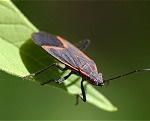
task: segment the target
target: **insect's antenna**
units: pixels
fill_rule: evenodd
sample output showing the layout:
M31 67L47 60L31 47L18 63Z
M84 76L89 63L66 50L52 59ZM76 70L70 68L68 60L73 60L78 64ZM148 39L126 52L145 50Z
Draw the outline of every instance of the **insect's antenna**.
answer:
M140 69L129 72L125 74L120 75L116 77L108 79L103 81L105 83L109 83L110 80L114 80L122 77L125 76L135 73L140 72L146 71L150 71L150 68L146 69Z

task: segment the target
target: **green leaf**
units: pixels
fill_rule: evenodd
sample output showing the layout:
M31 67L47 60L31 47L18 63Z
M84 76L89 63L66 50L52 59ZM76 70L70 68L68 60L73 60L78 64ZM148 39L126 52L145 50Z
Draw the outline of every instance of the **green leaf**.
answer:
M33 43L31 39L31 34L38 31L27 19L14 5L12 2L7 0L8 1L0 1L0 45L1 43L0 50L0 68L1 70L13 75L21 77L25 76L29 74L45 67L55 62L55 59L53 58L47 53L42 49ZM95 89L94 89L92 85L86 83L85 85L87 97L87 102L92 104L104 110L109 111L115 111L118 109L112 105L102 94ZM53 85L57 87L61 88L70 94L79 94L81 93L80 84L80 78L74 75L71 76L71 77L62 84L59 85L54 83L50 83L50 85ZM68 73L68 71L64 72L58 71L57 69L53 68L48 71L42 74L37 76L33 79L30 78L30 80L35 80L41 83L48 80L49 79L58 79Z

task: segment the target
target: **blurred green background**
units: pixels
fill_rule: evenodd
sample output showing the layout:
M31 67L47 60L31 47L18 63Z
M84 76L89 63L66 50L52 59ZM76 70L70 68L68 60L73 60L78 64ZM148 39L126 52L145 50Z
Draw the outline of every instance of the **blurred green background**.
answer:
M79 2L72 1L68 2L60 1L32 1L28 2L22 1L13 1L15 4L33 24L41 30L57 35L61 36L73 43L76 43L81 40L88 38L92 41L85 53L94 60L97 65L99 72L103 73L104 80L136 69L137 69L150 67L150 2L103 2L97 1L93 2L87 1L77 1ZM150 119L150 72L141 73L129 76L112 81L109 86L99 87L95 87L107 97L113 104L120 109L116 112L108 112L101 110L94 106L80 101L79 106L74 106L75 101L75 97L67 94L62 90L49 86L41 86L40 84L27 81L7 74L3 72L0 72L0 113L0 119L94 119Z

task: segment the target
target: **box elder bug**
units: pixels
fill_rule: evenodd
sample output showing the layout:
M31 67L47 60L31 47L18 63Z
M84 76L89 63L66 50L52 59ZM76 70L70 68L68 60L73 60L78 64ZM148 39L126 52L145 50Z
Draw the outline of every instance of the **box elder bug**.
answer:
M59 61L64 64L65 64L65 68L61 67L58 63L55 63L43 69L29 75L25 76L25 78L28 77L37 75L54 66L63 71L66 70L70 69L71 71L69 74L64 77L54 81L57 83L61 83L65 81L71 74L75 74L81 77L82 77L81 85L81 89L82 95L77 95L77 104L78 102L78 97L80 97L85 103L86 101L86 96L83 84L84 81L86 80L93 85L102 86L110 81L133 73L145 71L150 71L150 69L141 69L135 70L119 76L107 80L103 80L102 75L101 73L98 73L96 65L93 60L92 60L83 53L84 50L86 49L90 42L88 39L82 42L80 47L79 49L66 40L59 36L54 36L50 34L43 32L37 32L39 33L34 33L32 34L32 38L34 42L45 50L51 55ZM51 80L44 83L42 84L45 84L51 81Z

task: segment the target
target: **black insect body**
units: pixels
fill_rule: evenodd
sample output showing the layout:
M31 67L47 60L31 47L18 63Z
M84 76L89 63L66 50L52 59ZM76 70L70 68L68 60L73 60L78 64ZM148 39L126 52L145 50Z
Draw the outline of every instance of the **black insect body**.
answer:
M107 80L103 80L102 75L103 74L99 73L98 72L96 65L93 60L92 60L82 52L88 47L88 46L90 42L88 39L82 42L80 47L79 49L75 46L71 44L71 43L64 39L59 36L54 36L50 34L48 34L44 32L40 32L36 33L33 33L32 36L33 41L39 46L43 48L45 50L52 56L62 63L66 65L65 68L61 67L58 63L55 63L43 69L31 74L26 76L26 77L33 76L37 75L54 66L63 71L69 69L72 71L69 74L62 78L58 80L56 80L57 83L61 83L65 81L71 74L75 74L81 77L82 77L81 86L82 96L80 95L76 96L79 97L85 102L86 102L86 96L83 84L83 81L87 80L90 83L94 85L101 86L102 86L109 81L115 79L128 75L132 73L144 71L149 71L150 69L141 69L130 72L113 78Z

